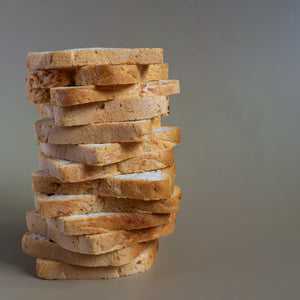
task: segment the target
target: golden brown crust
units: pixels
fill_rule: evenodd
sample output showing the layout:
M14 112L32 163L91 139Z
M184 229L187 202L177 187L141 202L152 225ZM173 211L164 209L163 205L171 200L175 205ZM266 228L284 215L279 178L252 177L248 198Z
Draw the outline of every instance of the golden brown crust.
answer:
M89 103L85 104L66 107L51 105L47 103L38 104L38 112L42 117L49 118L54 118L56 126L66 126L83 125L93 123L118 122L123 121L132 121L148 119L156 117L163 117L169 115L169 100L168 96L143 97L137 96L136 97L98 102Z
M66 263L76 265L88 267L113 266L120 266L128 263L140 255L143 250L148 246L150 242L138 243L128 247L119 250L98 255L90 255L72 252L61 247L54 242L40 235L28 232L23 236L22 241L22 248L24 253L31 256L47 260L52 260Z
M176 218L175 213L169 223L164 225L144 229L130 230L121 230L107 231L106 233L89 235L85 235L73 236L62 234L50 227L48 227L46 222L38 213L32 212L28 212L26 215L27 226L29 231L42 235L54 241L63 248L74 252L97 255L121 249L135 244L141 242L153 240L171 234L175 229L175 222Z
M147 200L166 199L172 195L174 187L174 178L176 173L175 164L162 170L112 176L88 181L69 183L62 182L55 178L50 176L43 172L39 171L32 174L32 187L35 192L50 194L90 194L106 196L123 197Z
M25 66L30 69L51 69L72 68L80 66L93 65L107 65L130 64L158 64L163 63L163 50L160 48L138 48L134 49L124 48L84 48L82 49L73 49L60 51L44 52L32 52L28 53Z
M70 280L83 279L100 279L117 278L131 275L146 271L151 267L154 261L158 248L158 239L149 244L143 252L131 262L125 265L117 267L87 267L77 266L69 264L47 260L37 259L36 266L37 276L44 279L61 279L65 280L72 279Z
M101 143L120 142L132 142L141 140L142 136L151 132L159 124L155 118L147 120L124 122L118 122L95 124L90 124L86 125L65 127L61 126L54 126L54 119L44 119L40 120L35 123L35 132L37 143L69 144Z

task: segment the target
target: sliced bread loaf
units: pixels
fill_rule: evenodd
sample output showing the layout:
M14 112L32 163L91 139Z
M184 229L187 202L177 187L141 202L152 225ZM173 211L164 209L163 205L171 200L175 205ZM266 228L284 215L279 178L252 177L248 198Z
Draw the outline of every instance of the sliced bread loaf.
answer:
M47 225L46 221L36 212L28 212L26 215L27 226L29 231L35 233L42 235L54 241L63 248L73 252L97 255L122 249L122 248L131 246L137 243L153 240L170 234L174 231L176 218L175 213L169 223L164 225L144 229L130 230L114 230L99 234L73 236L62 234Z
M53 119L44 119L40 120L35 123L35 132L37 143L69 144L94 143L126 142L138 141L141 140L142 136L149 133L160 126L160 118L154 118L154 119L124 122L115 122L96 124L91 124L79 126L68 126L70 127L55 126Z
M178 186L174 186L174 193L167 199L145 201L138 199L121 198L100 196L87 194L79 195L58 195L60 194L51 195L36 193L34 199L35 207L39 212L42 217L54 217L104 212L129 212L133 213L138 212L165 213L171 213L179 210L179 203L182 195L181 190Z
M55 178L50 176L46 172L39 171L32 174L32 187L35 192L50 194L68 194L72 195L77 194L91 194L105 196L120 197L138 199L149 200L166 199L172 195L174 187L173 183L176 171L175 170L175 165L162 170L127 174L116 175L99 179L72 183L64 183Z
M120 266L126 264L130 262L140 255L143 250L151 243L147 242L138 243L128 247L119 250L97 255L91 255L72 252L61 247L56 243L45 237L39 234L28 232L23 236L22 241L22 248L24 253L28 255L46 260L52 260L66 263L74 265L89 267L112 266Z
M80 66L93 65L108 65L131 64L158 64L163 63L163 50L159 48L102 48L87 48L71 49L59 51L39 52L32 52L28 53L25 66L30 69L53 69L72 68Z
M116 267L112 266L108 267L87 267L77 266L70 264L48 260L38 259L37 258L36 265L37 276L44 279L58 279L67 280L90 279L109 279L122 277L136 274L150 269L154 261L158 248L158 240L155 240L148 245L141 253L141 254L132 261L125 265L120 266Z

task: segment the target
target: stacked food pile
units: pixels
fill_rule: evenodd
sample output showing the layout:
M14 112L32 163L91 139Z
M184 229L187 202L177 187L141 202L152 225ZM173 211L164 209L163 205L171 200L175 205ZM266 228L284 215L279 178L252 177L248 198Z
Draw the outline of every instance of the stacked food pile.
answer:
M43 118L35 123L36 138L39 148L39 171L32 174L32 185L35 196L35 210L27 213L27 225L29 232L24 235L22 242L23 252L37 258L37 276L47 279L81 279L114 278L138 273L149 269L153 263L158 247L158 238L171 234L174 230L176 216L181 196L181 189L174 185L175 170L174 157L174 146L180 142L180 127L162 127L160 118L169 114L169 95L179 93L179 82L175 80L168 80L168 65L163 63L163 49L128 49L89 48L52 52L29 53L26 62L27 71L26 80L29 103L37 104L38 112Z

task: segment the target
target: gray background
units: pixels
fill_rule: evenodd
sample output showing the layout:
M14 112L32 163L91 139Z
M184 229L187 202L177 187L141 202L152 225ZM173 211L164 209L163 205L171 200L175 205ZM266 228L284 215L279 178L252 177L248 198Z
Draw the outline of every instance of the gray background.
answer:
M0 299L51 299L55 298L74 299L106 298L135 299L300 299L299 189L300 103L299 99L300 57L299 19L300 1L256 0L154 1L16 1L0 1L0 92L1 98L0 121L0 181L1 191L0 214L1 245L0 252ZM35 107L27 103L24 80L25 72L24 64L27 51L59 50L67 48L92 46L115 47L162 47L165 51L165 60L170 66L170 78L180 79L182 94L171 97L172 116L164 119L164 124L182 126L182 144L176 149L177 181L184 193L175 233L169 237L162 239L157 260L151 270L141 275L118 280L100 281L46 281L35 278L34 259L23 254L20 248L21 235L26 231L25 212L34 208L30 174L37 169L37 151L32 126L38 118Z

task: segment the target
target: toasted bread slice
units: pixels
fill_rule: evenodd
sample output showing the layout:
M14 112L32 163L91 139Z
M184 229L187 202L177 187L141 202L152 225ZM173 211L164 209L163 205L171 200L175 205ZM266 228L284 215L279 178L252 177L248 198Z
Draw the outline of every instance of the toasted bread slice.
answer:
M113 164L102 166L95 166L79 163L74 163L69 161L48 157L41 153L39 155L39 166L40 170L45 172L63 182L76 182L96 179L119 174L123 174L156 170L163 169L170 166L174 163L174 148L166 148L142 153L135 157Z
M78 86L58 87L49 89L47 88L27 88L27 98L30 103L34 104L51 102L53 105L64 106L70 106L88 103L103 101L124 99L130 97L135 97L139 96L144 97L149 97L169 95L181 93L180 92L179 80L162 80L158 81L152 81L140 82L135 84L125 85L115 85L97 86L93 85L89 86Z
M46 221L49 227L53 228L59 232L68 235L81 235L102 233L103 229L112 230L130 230L146 228L158 226L166 224L172 219L172 214L162 214L142 213L110 212L102 212L98 213L94 213L81 215L76 215L54 218L46 218Z
M151 267L154 261L158 248L158 240L155 240L148 245L141 253L141 254L132 261L125 265L117 267L87 267L77 266L70 264L48 260L38 259L37 258L36 267L37 276L44 279L61 279L65 280L92 279L106 279L117 278L131 275L146 271Z
M168 224L143 229L131 230L117 230L107 231L103 230L104 232L100 234L72 236L63 234L48 226L44 218L43 218L36 212L28 212L26 215L27 226L29 231L35 233L42 235L54 241L63 248L73 252L97 255L118 250L142 242L153 240L171 234L174 230L176 217L174 213L172 218Z
M177 186L174 186L174 192L170 198L159 200L152 200L146 201L138 199L107 197L86 194L84 195L50 195L38 193L35 193L35 207L39 212L42 217L55 217L104 212L128 212L133 213L138 212L165 213L171 213L179 210L179 201L182 195L181 189Z
M55 178L50 176L46 172L39 171L32 174L32 185L33 191L48 194L91 194L105 196L120 197L137 199L150 200L165 199L169 197L173 194L175 172L176 174L175 163L171 166L161 170L127 174L116 175L98 179L80 182L70 183L64 183Z
M153 130L150 134L143 136L144 142L120 143L88 144L70 145L59 145L47 143L39 143L39 151L50 157L82 163L101 166L115 163L138 155L144 152L173 147L179 144L180 140L180 128L175 126L169 127L163 127Z
M119 250L98 255L90 255L72 252L61 247L56 243L45 237L39 234L28 232L23 236L22 241L22 248L24 253L28 255L46 260L52 260L80 266L91 267L118 266L126 264L130 262L140 255L143 250L151 243L147 242L138 243L128 247Z
M142 120L157 117L164 117L169 115L169 100L168 96L143 97L137 96L135 97L117 100L111 100L103 102L96 102L66 107L58 106L47 103L38 104L37 111L42 117L49 118L54 118L55 125L62 126L69 126L82 125L94 123L99 123Z
M108 65L131 64L159 64L163 63L163 49L159 48L102 48L87 48L71 49L59 51L37 52L32 52L28 53L25 65L27 69L56 69L71 68L89 65Z
M37 143L69 144L94 143L126 142L138 141L142 139L142 136L161 126L160 122L160 118L155 118L150 120L133 121L125 122L116 122L93 124L78 126L68 126L70 127L55 126L53 119L44 119L40 120L35 123L35 132Z

